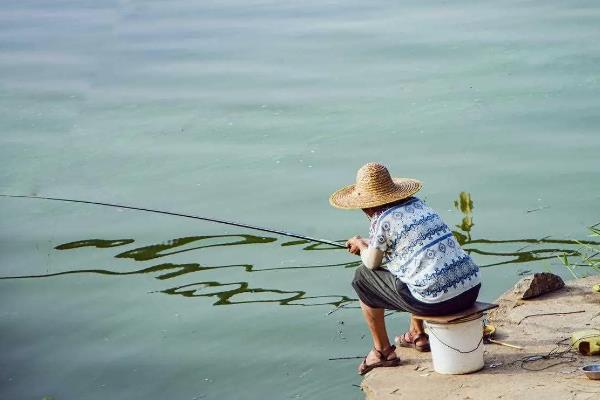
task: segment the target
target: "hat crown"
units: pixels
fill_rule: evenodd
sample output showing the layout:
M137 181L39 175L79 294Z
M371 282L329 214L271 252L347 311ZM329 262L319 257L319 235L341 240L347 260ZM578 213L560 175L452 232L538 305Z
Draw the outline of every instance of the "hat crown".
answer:
M358 170L356 180L357 195L376 192L381 193L387 193L395 189L395 185L388 170L384 165L377 163L367 163Z
M329 200L331 205L335 207L344 209L369 208L375 207L405 199L413 195L421 189L421 182L415 179L398 177L392 178L387 168L383 165L379 163L369 163L362 166L358 171L356 177L356 183L342 188L338 190L331 195Z

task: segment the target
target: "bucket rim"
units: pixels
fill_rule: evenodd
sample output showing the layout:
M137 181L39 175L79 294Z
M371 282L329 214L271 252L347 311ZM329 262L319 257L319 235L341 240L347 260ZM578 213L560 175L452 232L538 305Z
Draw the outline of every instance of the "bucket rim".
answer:
M452 325L464 323L473 321L481 319L484 317L484 313L480 311L480 313L473 314L460 319L447 322L432 321L428 320L423 320L429 325L438 325L436 326Z

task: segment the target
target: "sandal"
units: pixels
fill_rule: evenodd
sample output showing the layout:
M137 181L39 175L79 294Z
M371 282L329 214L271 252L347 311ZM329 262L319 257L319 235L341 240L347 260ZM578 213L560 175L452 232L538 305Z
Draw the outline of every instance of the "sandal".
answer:
M366 363L367 358L366 356L359 366L358 372L360 375L364 375L375 368L382 367L392 367L400 365L401 361L399 357L395 355L395 357L391 359L387 359L388 356L393 353L395 354L396 346L393 345L388 348L386 352L381 351L376 349L372 349L378 354L380 361L370 364Z
M396 344L401 347L413 348L421 352L430 352L429 336L425 333L419 333L412 337L412 333L409 331L399 337L396 338ZM426 339L427 341L426 343L420 345L416 343L421 339ZM408 334L409 340L406 339Z

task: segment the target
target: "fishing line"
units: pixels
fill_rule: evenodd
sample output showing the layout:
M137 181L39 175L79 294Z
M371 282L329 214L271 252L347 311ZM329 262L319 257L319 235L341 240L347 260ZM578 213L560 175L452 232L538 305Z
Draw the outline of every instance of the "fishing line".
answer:
M34 199L87 204L126 209L141 211L187 218L217 223L277 234L281 235L310 241L329 245L340 248L346 248L346 245L336 242L312 237L291 232L236 222L219 219L165 211L132 206L92 201L73 199L60 198L37 196L0 194L1 197Z

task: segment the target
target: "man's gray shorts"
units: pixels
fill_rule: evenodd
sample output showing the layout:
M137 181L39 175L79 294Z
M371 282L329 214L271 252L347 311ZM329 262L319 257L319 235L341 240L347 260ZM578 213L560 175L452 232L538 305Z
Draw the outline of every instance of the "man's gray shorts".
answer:
M476 301L481 285L480 284L453 298L439 303L424 303L413 297L407 286L394 275L386 269L378 268L372 270L361 264L357 269L352 284L358 296L362 302L372 308L381 308L393 310L409 312L413 314L424 315L444 315L456 313L470 307Z

